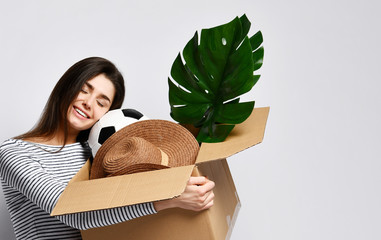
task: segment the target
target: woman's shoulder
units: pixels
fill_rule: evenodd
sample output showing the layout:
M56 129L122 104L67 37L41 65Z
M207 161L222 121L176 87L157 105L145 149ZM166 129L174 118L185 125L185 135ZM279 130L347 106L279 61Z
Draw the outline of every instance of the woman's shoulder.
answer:
M10 148L14 148L18 146L19 146L18 139L15 139L12 138L8 139L2 142L0 146L0 151L3 151Z
M20 155L23 152L20 147L20 142L21 140L10 138L12 139L8 139L2 142L0 146L0 161L2 161L7 158L9 158L12 156Z
M30 155L41 154L41 153L45 154L52 153L52 154L57 153L64 153L62 154L81 151L88 152L90 148L87 142L79 142L68 144L64 146L60 145L51 145L33 142L28 140L11 138L4 141L0 146L0 157L5 154L7 155L11 154L20 155Z
M20 146L21 147L26 144L25 143L23 140L11 138L2 142L0 146L0 153L3 152L7 152L13 150L20 150Z
M11 138L6 140L0 145L0 157L12 155L16 155L18 156L25 155L29 155L33 152L35 152L34 149L36 147L34 143L20 139Z

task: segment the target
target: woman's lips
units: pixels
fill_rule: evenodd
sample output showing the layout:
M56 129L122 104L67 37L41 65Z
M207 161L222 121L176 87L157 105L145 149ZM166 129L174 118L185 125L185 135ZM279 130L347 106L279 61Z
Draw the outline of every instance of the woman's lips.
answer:
M87 114L80 109L76 107L74 107L74 110L81 116L88 119L89 117Z

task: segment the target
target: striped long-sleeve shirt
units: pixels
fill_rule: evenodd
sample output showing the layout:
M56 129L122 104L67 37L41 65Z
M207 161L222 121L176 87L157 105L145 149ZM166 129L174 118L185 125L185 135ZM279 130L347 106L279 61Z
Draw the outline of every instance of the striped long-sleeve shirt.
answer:
M33 143L21 140L9 139L4 142L0 147L0 174L4 195L15 233L17 239L36 239L40 240L45 239L81 239L80 231L85 229L104 226L114 224L150 214L156 213L152 203L147 203L117 208L79 213L53 217L50 214L69 181L78 171L84 164L90 155L90 150L86 144L76 143L67 145L59 152L60 146L53 146Z

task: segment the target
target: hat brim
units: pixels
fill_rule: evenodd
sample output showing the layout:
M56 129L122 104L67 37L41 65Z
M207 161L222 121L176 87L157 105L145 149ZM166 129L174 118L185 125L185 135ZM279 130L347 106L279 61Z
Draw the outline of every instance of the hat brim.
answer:
M191 133L187 129L176 123L165 120L142 120L129 125L121 129L108 138L100 148L94 158L91 169L90 175L90 179L94 179L101 178L106 176L102 163L107 152L122 139L128 137L140 137L151 143L160 149L168 155L168 166L163 166L162 168L169 167L176 167L194 164L199 150L199 145L197 141ZM156 164L151 164L148 158L148 162L142 163L134 167L131 167L131 173L153 170L152 166ZM156 168L161 170L161 166Z

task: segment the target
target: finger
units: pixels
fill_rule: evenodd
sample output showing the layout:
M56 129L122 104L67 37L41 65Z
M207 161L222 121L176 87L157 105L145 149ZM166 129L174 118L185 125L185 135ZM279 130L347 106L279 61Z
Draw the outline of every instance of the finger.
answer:
M195 204L193 209L196 211L201 211L210 208L212 206L213 206L214 197L214 193L212 192L213 191L209 192L204 196L202 200L196 203Z
M214 200L213 200L209 202L207 202L209 203L205 205L201 210L205 210L211 208L214 204Z
M205 196L205 198L204 203L207 204L212 201L213 201L215 196L213 191L208 192Z
M214 182L210 181L203 185L188 185L186 188L186 192L191 192L195 194L199 197L203 197L204 198L206 197L208 193L212 191L215 185Z
M213 191L209 191L211 192L208 192L208 195L205 201L204 202L205 205L203 209L207 209L211 207L212 205L213 207L214 202L214 198L215 196Z
M215 183L212 181L208 180L204 185L201 186L199 186L203 188L205 192L209 192L210 191L215 187Z
M203 176L199 176L201 177L190 177L189 181L188 182L189 185L202 185L206 183L207 181L207 179Z

